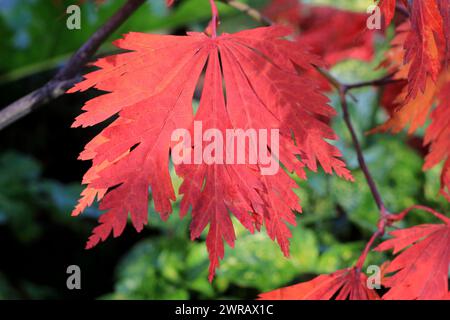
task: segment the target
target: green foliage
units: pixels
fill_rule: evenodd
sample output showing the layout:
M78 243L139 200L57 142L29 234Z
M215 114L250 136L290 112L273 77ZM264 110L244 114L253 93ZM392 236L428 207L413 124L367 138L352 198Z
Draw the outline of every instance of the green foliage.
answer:
M0 83L10 82L35 73L49 70L61 64L72 53L76 50L110 17L123 5L123 1L106 1L101 5L96 5L90 0L81 6L81 30L70 30L65 27L67 18L66 9L69 5L74 4L74 1L24 0L5 0L0 3L0 33L3 37L2 51L0 53ZM134 30L149 32L165 32L181 27L190 26L190 30L202 30L207 23L210 16L210 7L204 0L185 0L173 9L166 8L164 0L148 0L141 8L114 33L106 41L101 51L110 51L115 48L109 43L125 33ZM219 4L222 16L226 17L231 13L236 16L236 11L223 4Z
M66 215L71 209L76 199L81 188L76 185L64 186L58 182L41 178L41 165L35 160L27 156L12 152L0 153L0 192L0 223L7 224L19 241L26 242L31 242L37 240L44 231L42 226L39 222L40 216L45 213L49 215L51 219L68 222L70 218Z

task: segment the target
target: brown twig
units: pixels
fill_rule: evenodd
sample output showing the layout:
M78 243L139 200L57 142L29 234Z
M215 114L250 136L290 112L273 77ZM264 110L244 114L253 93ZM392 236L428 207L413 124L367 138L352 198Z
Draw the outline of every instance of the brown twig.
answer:
M318 71L328 79L331 84L335 87L338 92L343 112L343 118L350 133L357 156L360 167L364 175L380 214L376 232L374 232L356 263L355 268L360 273L368 254L376 239L384 235L386 227L391 224L390 215L383 201L380 193L366 163L358 137L352 123L347 102L346 96L351 89L372 86L378 86L386 84L387 81L391 79L391 76L387 76L376 80L350 85L345 85L341 83L329 73L322 69L318 68Z
M37 108L57 98L62 95L71 87L76 83L81 80L81 76L77 76L67 80L57 80L59 81L51 80L42 87L32 92L16 101L8 107L4 109L0 112L0 129L1 129L21 118L33 111Z
M365 87L372 86L378 87L403 81L402 79L396 79L392 77L396 74L395 73L391 73L379 79L378 79L362 82L351 84L343 84L344 87L346 92L348 92L351 90Z
M72 86L79 78L77 76L80 72L82 68L91 58L106 39L146 1L144 0L128 0L108 21L89 38L71 58L63 68L48 82L42 87L36 90L7 106L0 111L0 130L4 128L48 102L64 94L66 90Z
M363 172L376 204L378 208L382 214L386 214L387 211L379 191L374 180L366 163L358 137L352 123L349 112L346 97L346 93L342 86L339 90L339 94L342 108L343 112L343 117L347 127L351 135L353 143L357 156L360 167Z
M350 117L346 96L349 90L368 86L379 85L386 81L387 77L380 79L362 83L350 85L345 85L340 82L327 71L321 68L317 67L315 68L335 87L338 92L343 112L343 117L347 127L351 135L352 141L356 151L359 165L364 174L376 204L379 209L382 216L386 215L387 211L379 191L367 165L362 150L361 145L358 138Z
M239 1L233 0L218 0L240 11L241 12L246 14L261 24L267 26L273 25L274 23L271 19L264 15L262 13L246 4Z

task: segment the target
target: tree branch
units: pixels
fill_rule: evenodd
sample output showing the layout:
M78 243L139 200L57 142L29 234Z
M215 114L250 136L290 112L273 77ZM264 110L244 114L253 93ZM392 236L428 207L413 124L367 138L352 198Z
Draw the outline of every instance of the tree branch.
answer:
M392 78L383 77L382 79L359 83L350 85L346 85L341 83L327 71L321 68L316 67L319 73L323 75L337 90L340 98L341 105L343 112L343 117L352 139L355 149L360 167L364 174L374 199L379 209L382 216L387 215L387 211L379 191L367 165L362 150L361 145L357 136L350 117L346 96L349 90L356 88L358 88L375 85L379 85Z
M39 107L57 98L62 95L77 82L81 80L81 76L78 76L68 80L51 80L42 87L30 93L11 104L0 112L0 130L19 119L25 116Z
M367 183L380 213L380 217L378 221L376 232L373 233L356 263L355 268L360 273L368 254L376 239L384 235L387 226L393 223L392 215L387 210L380 193L366 163L359 140L357 136L350 117L346 96L350 90L363 87L372 86L380 86L397 81L392 78L392 74L384 77L380 79L348 85L342 84L328 72L320 68L316 67L317 70L335 87L338 92L343 112L343 117L347 127L351 135L354 147L356 151L359 165L364 174Z
M0 111L0 130L4 128L48 102L59 97L76 82L80 80L78 75L82 68L91 58L106 39L146 1L144 0L128 0L108 21L89 38L71 58L63 68L48 82L42 87L36 90L7 106Z
M361 146L352 123L349 112L346 97L346 93L345 89L341 87L339 90L339 94L342 108L343 112L343 117L347 127L351 135L354 147L357 154L358 162L360 167L363 172L372 194L377 206L383 216L387 213L385 206L380 193L365 161Z
M404 80L400 79L396 79L392 77L396 74L395 73L391 73L379 79L378 79L362 82L351 84L343 84L345 91L347 92L353 89L361 88L370 86L374 86L377 87L395 83L402 81Z
M262 13L246 4L239 1L233 0L217 0L224 3L238 10L254 19L256 21L263 25L268 26L273 25L274 23L271 19L264 15Z

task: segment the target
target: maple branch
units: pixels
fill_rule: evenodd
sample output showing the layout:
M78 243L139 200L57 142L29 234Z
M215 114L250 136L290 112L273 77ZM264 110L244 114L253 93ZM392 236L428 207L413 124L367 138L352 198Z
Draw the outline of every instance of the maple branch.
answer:
M385 81L381 79L358 84L348 85L343 84L327 71L319 67L315 66L316 70L321 74L335 87L338 92L343 112L343 117L352 139L357 155L359 165L364 174L369 187L377 206L379 209L382 217L387 216L387 211L379 191L367 165L362 150L361 145L358 138L350 117L346 96L349 90L354 88L373 85Z
M343 84L343 86L345 90L345 92L347 92L351 90L365 87L372 86L378 87L403 81L402 79L396 79L392 77L395 75L395 72L387 75L381 78L373 80L367 81L351 84Z
M450 225L450 218L449 218L433 209L430 208L422 205L415 205L406 209L400 213L395 215L390 215L388 219L391 223L399 221L404 219L407 214L414 209L419 210L425 211L432 214L434 216L444 222Z
M377 206L383 216L387 213L387 211L383 201L380 193L373 178L367 165L362 151L361 145L358 138L350 117L348 106L346 98L346 93L345 89L342 85L339 89L339 95L342 108L343 112L343 117L347 127L351 135L352 140L357 154L358 162L362 171L363 171L365 177Z
M33 111L39 107L57 98L62 95L71 87L82 79L80 75L67 80L52 80L46 83L45 85L21 98L2 110L0 113L0 130Z
M45 85L5 107L0 112L0 130L23 117L39 107L50 101L55 99L64 94L67 89L81 79L77 76L81 69L90 59L95 53L104 41L126 20L146 1L144 0L128 0L114 15L85 42L70 59L64 67L49 81Z
M326 70L318 66L314 66L317 71L328 80L329 83L338 90L338 91L342 89L345 93L345 94L349 94L349 91L360 88L372 86L378 87L402 81L405 81L402 79L397 79L393 78L395 72L389 74L378 79L377 79L349 84L342 83L338 80Z
M234 0L217 0L228 5L236 9L252 18L263 25L268 26L273 25L274 23L271 19L264 15L259 11L242 2Z

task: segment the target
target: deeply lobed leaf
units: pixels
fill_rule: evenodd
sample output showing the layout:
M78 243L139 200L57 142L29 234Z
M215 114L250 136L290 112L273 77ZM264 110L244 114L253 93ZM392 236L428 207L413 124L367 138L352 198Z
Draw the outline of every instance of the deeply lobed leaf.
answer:
M73 126L92 126L118 114L114 121L87 145L79 158L92 161L92 168L86 173L83 183L88 185L74 213L78 214L96 198L101 200L100 209L105 211L87 244L89 248L106 239L112 231L115 238L123 232L129 213L134 226L139 232L147 222L149 188L157 212L165 220L172 211L171 202L176 199L169 172L170 155L174 146L171 136L173 130L183 128L192 132L194 121L202 123L203 130L214 128L225 134L226 129L279 129L280 137L279 160L287 170L305 178L304 168L317 171L317 161L328 174L334 173L348 180L354 179L341 159L340 151L326 141L337 138L327 122L336 113L328 104L328 99L317 91L318 83L307 75L321 62L295 43L282 38L290 34L289 28L278 26L243 31L211 38L201 33L190 33L186 36L152 35L132 32L114 44L129 52L100 59L95 65L101 69L86 75L84 80L69 91L83 91L92 87L108 92L87 102ZM175 166L177 174L185 179L179 191L183 196L181 204L181 216L192 210L191 239L199 238L205 228L209 226L206 242L210 258L210 280L224 255L224 240L232 247L236 239L231 218L233 214L252 233L264 224L270 237L278 242L284 253L288 256L290 231L286 224L295 224L294 211L302 211L293 189L298 186L283 169L272 175L261 176L262 163L256 164L183 164ZM194 92L204 69L206 69L198 111L194 113L192 104ZM186 148L205 147L204 143L195 141ZM263 146L270 155L270 143ZM258 143L250 138L249 143Z

